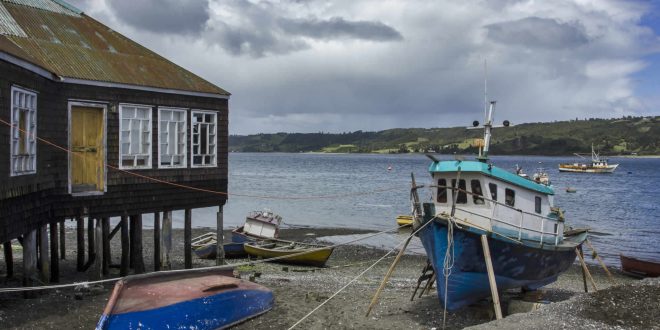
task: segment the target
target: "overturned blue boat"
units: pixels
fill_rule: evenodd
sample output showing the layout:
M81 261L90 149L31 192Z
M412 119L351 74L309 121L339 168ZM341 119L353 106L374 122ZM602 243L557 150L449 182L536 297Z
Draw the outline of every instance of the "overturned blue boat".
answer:
M223 329L264 313L270 310L274 303L272 291L260 285L228 276L227 271L217 270L191 270L182 272L166 273L155 273L126 277L116 284L110 299L96 328L98 330L105 329Z
M488 148L491 137L493 102L486 118L484 139L480 141L480 154L476 161L452 160L440 161L434 158L429 170L433 178L432 190L433 202L420 205L417 198L413 199L415 216L414 228L421 229L418 233L436 275L436 284L440 302L449 311L456 310L492 295L493 291L517 288L533 290L555 281L560 273L568 269L575 260L577 250L587 237L587 230L566 230L563 211L554 206L554 192L547 174L542 171L531 178L521 173L512 173L495 166L488 159ZM487 260L491 261L496 289L492 291L489 282ZM486 257L485 250L489 250L490 258ZM413 186L414 194L418 187Z

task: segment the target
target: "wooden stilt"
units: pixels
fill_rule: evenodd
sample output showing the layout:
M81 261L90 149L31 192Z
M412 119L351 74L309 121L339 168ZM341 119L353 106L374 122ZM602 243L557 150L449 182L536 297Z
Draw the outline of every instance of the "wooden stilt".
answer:
M89 216L87 221L88 229L87 227L88 249L88 259L87 264L90 264L94 262L96 256L95 253L95 219L91 216Z
M588 292L588 287L585 268L586 267L581 267L582 271L583 284L584 288L584 292ZM576 248L576 255L579 256L583 256L583 252L582 247L581 245ZM582 265L582 261L580 264Z
M102 244L102 252L103 256L102 271L103 276L109 276L109 265L111 261L111 251L109 235L110 227L110 218L105 217L101 219L101 223L102 227L101 228L102 232L101 236Z
M90 274L90 280L100 280L102 277L103 264L102 235L102 224L100 219L96 219L93 234L94 238L94 245L93 247L95 256L93 260L92 270Z
M224 241L223 232L224 225L223 224L223 205L220 205L217 213L216 234L217 247L216 254L216 265L224 265L225 263Z
M134 254L136 249L135 234L136 229L134 217L132 214L130 217L129 215L129 247L130 245L129 252L130 250L129 259L129 267L134 270Z
M63 260L67 259L66 258L66 239L65 234L66 236L65 224L65 220L61 220L59 224L59 231L60 231L59 235L60 245L59 243L60 253L60 258Z
M135 274L140 274L145 272L145 269L143 256L142 233L142 217L141 213L136 215L132 215L131 219L134 224L134 231L131 235L134 241L134 245L131 249L131 254L133 257L133 266Z
M184 265L186 269L192 269L192 252L191 248L192 230L192 218L191 209L185 209L184 230L184 261L185 265Z
M372 309L377 302L381 292L383 290L400 259L403 256L404 252L413 236L409 236L406 240L403 246L388 270L380 285L371 301L365 316L369 316Z
M171 261L170 256L172 245L172 211L165 211L163 215L162 234L161 241L162 247L161 251L162 255L161 262L161 268L167 270L171 270Z
M39 276L42 283L48 283L50 279L50 269L49 246L49 238L47 230L47 225L44 224L39 227L39 241L38 245L39 249L39 260L38 258L40 272Z
M77 271L82 272L85 264L85 255L84 228L84 224L82 216L78 216L76 219L77 227Z
M605 264L596 251L589 240L588 239L584 241L589 247L591 249L597 260L606 273L610 282L613 283L613 279L612 275Z
M161 254L160 249L161 245L160 238L161 231L160 224L160 212L155 212L154 214L153 237L154 241L153 246L154 267L154 271L159 271L161 266Z
M594 291L598 291L594 280L589 271L587 266L586 265L583 255L582 247L580 245L577 249L576 247L576 253L581 263L583 271L583 279L585 275L586 275L593 287ZM585 283L585 292L589 292L586 289L586 280Z
M52 222L49 224L50 228L50 274L51 282L59 282L59 251L58 242L59 244L58 235L58 222Z
M128 275L129 269L129 259L130 250L129 237L128 218L126 215L122 215L120 225L121 223L121 257L120 276L124 276Z
M23 286L29 287L34 285L34 283L37 267L37 230L32 230L23 236L22 245L23 243ZM34 295L28 294L26 291L25 297L31 297Z
M500 304L498 291L493 268L487 236L485 235L481 235L481 239L482 245L488 276L495 313L497 320L502 319L502 313Z
M4 254L4 257L6 265L6 278L12 278L13 276L13 253L12 248L11 241L3 243Z

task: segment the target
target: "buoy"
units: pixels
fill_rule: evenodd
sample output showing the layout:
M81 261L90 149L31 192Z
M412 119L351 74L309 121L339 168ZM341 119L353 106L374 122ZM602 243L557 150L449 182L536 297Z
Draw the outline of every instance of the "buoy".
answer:
M392 169L392 167L390 164L387 169L389 171L393 170Z

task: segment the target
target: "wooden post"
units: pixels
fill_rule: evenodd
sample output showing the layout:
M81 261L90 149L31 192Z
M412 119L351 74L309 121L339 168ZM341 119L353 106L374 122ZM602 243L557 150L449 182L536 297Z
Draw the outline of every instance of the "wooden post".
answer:
M586 274L586 276L590 281L594 290L594 292L598 290L597 289L595 282L588 269L586 265L585 261L583 257L583 253L580 245L577 249L576 252L579 258L582 265L583 273L583 275ZM586 287L586 281L585 283L585 289Z
M124 276L128 275L129 267L129 257L130 251L128 223L128 218L126 215L122 215L121 218L121 259L120 276Z
M154 271L159 271L161 266L161 254L160 249L161 245L160 238L161 231L160 224L160 212L154 212L153 239L154 240L153 247L154 267Z
M162 269L169 270L171 269L171 261L170 256L172 245L172 211L165 211L163 215L162 234L161 240L162 246L161 252L162 254L161 263Z
M184 230L184 265L186 269L192 269L192 253L191 249L192 229L191 227L192 223L192 218L191 209L185 209Z
M37 234L37 230L32 230L23 236L23 277L23 286L29 287L34 285L34 277L36 272L37 266L37 240L36 238Z
M487 270L491 293L493 301L493 305L495 310L496 319L502 319L502 313L500 304L498 291L496 282L489 248L487 236L485 235L481 235L481 239L484 256Z
M101 220L97 219L93 228L93 240L94 244L93 248L95 256L93 260L92 270L90 276L91 280L100 280L102 277L103 262L102 239L102 227Z
M140 214L130 216L131 221L133 224L133 232L131 233L131 237L134 244L131 248L131 254L133 261L133 267L135 274L139 274L144 273L145 269L143 257L142 236L142 215Z
M88 259L87 263L90 264L94 262L96 256L95 251L95 220L92 216L88 216L87 224L88 226L87 230L88 244Z
M58 242L59 244L58 237L58 222L52 222L49 224L50 228L50 272L51 270L50 277L52 282L59 282L59 251Z
M588 292L588 286L586 276L585 267L582 266L582 263L580 263L582 267L581 266L582 271L582 275L584 288L584 292ZM576 254L578 257L583 256L583 252L581 244L580 246L578 246L576 250ZM582 260L582 258L578 258L581 260Z
M111 249L109 236L110 228L110 220L107 216L101 219L102 231L101 235L103 256L102 261L103 261L102 266L102 273L105 277L109 275L109 267L111 260Z
M606 273L610 282L610 283L614 284L613 278L610 272L605 264L588 239L586 239L585 242L590 248L598 261Z
M217 213L216 236L216 247L217 245L216 254L216 265L225 265L225 253L223 243L224 245L223 228L224 228L223 221L223 205L220 205Z
M6 278L12 278L13 276L13 253L12 248L11 241L10 241L3 243L4 253L4 257L6 265Z
M134 216L132 215L128 217L129 231L129 267L134 270L134 251L136 250L135 235L135 223Z
M380 285L371 301L365 316L369 316L372 309L378 300L381 292L387 283L391 275L395 269L399 261L413 236L411 234L406 240L403 246L388 270Z
M85 263L85 255L84 228L84 224L82 216L78 216L76 219L77 225L77 271L79 272L83 271Z
M40 279L42 283L48 283L50 279L50 271L49 248L49 244L48 242L49 238L47 230L47 225L44 224L39 227L39 241L38 245L39 249L39 257Z
M60 242L59 246L60 250L60 258L63 260L67 259L66 258L66 239L65 234L66 236L65 224L65 220L62 220L59 225L59 232L60 230L59 238Z

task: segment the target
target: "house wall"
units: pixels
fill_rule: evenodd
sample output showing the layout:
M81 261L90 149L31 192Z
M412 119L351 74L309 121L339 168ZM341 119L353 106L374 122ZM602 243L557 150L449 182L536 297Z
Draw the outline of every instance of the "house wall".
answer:
M109 165L118 167L119 153L119 103L132 103L152 106L152 168L129 171L161 180L225 193L227 189L228 99L222 99L179 95L115 88L68 84L52 81L9 63L0 60L0 119L10 122L11 85L16 85L37 92L37 135L62 147L68 147L68 105L70 101L77 100L104 104L108 108L106 121L107 133L106 158ZM72 197L68 192L68 153L41 142L37 143L37 173L10 177L10 127L0 123L0 242L13 238L52 220L73 217L82 213L97 217L119 216L123 214L138 214L158 211L223 205L227 196L175 187L134 176L107 168L107 191L101 196ZM188 168L174 169L158 169L158 106L211 110L218 112L217 132L218 138L217 167L207 168L192 168L188 161ZM190 117L188 123L188 157L190 154Z

